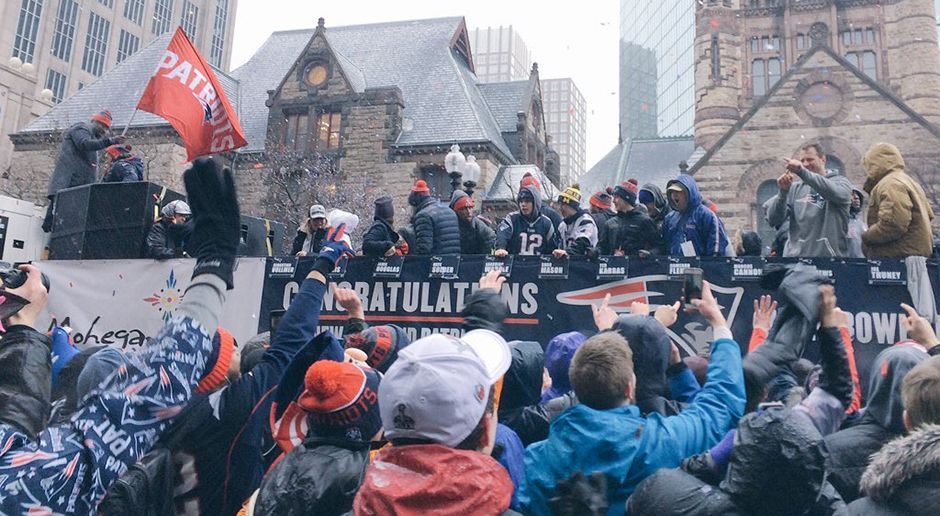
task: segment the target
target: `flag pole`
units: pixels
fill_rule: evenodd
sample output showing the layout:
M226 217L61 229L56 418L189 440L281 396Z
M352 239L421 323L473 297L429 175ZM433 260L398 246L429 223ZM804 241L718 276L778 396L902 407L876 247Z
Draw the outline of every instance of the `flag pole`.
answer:
M121 134L121 136L125 136L128 130L130 125L133 121L138 111L139 110L135 108L135 109L127 123L124 128Z

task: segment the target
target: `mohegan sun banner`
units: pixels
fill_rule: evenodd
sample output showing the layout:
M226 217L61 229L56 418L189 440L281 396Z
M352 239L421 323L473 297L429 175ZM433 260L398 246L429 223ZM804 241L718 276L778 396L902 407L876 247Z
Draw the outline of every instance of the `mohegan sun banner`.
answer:
M74 341L80 348L107 344L132 351L143 344L146 338L154 335L179 307L190 281L195 259L176 259L158 262L150 260L42 261L38 264L51 281L50 294L46 309L40 321L44 329L54 323L71 328ZM265 258L240 258L235 273L235 289L227 294L221 326L226 329L240 342L244 342L257 333L259 298L264 277Z

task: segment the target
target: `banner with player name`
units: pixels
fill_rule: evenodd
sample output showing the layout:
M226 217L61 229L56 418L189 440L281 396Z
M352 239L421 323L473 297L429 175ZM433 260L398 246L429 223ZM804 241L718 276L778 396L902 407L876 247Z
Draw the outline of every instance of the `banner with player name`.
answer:
M479 255L446 258L414 257L379 259L360 257L346 261L332 279L337 285L353 289L361 296L369 324L393 323L404 327L414 340L434 332L459 334L463 304L484 271L497 268L509 277L501 292L511 312L503 325L507 339L534 340L545 345L556 334L573 330L595 331L590 305L611 294L610 305L619 312L627 313L633 301L647 302L652 308L677 301L681 295L685 268L702 267L739 343L746 347L750 334L754 300L765 292L758 283L766 261L760 258L707 259L672 257L637 259L607 256L598 261L579 258L556 260L549 257L511 257L504 260ZM850 314L860 372L867 377L868 366L881 349L905 337L899 319L901 302L909 302L905 263L896 261L809 259L800 261L813 265L835 282L840 307ZM313 259L269 258L261 306L260 329L267 329L269 311L286 308L313 263ZM705 352L711 337L709 327L699 315L682 313L669 333L684 355ZM328 293L320 320L321 328L341 336L347 315ZM935 294L940 283L937 263L928 266ZM815 348L808 346L809 358L814 358Z

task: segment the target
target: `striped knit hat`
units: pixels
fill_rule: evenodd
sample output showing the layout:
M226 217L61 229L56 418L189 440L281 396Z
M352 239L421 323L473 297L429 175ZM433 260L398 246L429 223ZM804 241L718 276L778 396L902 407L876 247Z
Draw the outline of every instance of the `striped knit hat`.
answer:
M213 337L213 350L208 359L206 369L206 373L197 385L195 392L199 394L212 392L221 386L226 380L236 344L234 337L220 326Z

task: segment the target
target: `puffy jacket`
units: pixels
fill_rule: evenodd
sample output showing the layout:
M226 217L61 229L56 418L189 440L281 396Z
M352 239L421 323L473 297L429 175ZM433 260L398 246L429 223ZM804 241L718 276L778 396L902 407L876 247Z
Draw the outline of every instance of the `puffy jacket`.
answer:
M412 222L416 236L415 246L410 248L410 254L421 255L453 255L460 254L460 233L456 213L445 204L432 197L428 197L416 207Z
M845 176L830 171L824 176L801 167L795 174L800 178L801 182L795 182L785 194L779 193L769 205L768 220L772 227L780 227L785 220L789 221L789 238L783 255L789 257L842 257L848 255L848 224L852 193L852 185Z
M598 231L598 244L607 241L607 221L611 219L615 214L609 210L593 211L590 215L594 218ZM598 245L598 251L601 249Z
M102 182L127 182L142 181L144 168L142 160L138 157L135 156L124 159L120 159L113 162L111 167L107 174L102 178Z
M658 211L655 217L650 217L656 226L658 231L661 233L663 223L668 215L673 211L668 200L660 188L656 185L652 183L648 183L643 185L640 191L646 191L650 193L654 200L654 203Z
M601 254L609 255L619 251L628 256L637 256L640 250L646 250L654 254L663 254L663 242L654 222L645 214L635 209L628 212L619 212L606 222L605 241L600 243Z
M871 195L867 219L869 227L862 237L864 255L869 258L883 258L917 256L931 257L932 251L931 221L934 217L933 210L921 186L905 172L905 165L899 150L891 144L876 144L866 154L862 162L869 176L863 189Z
M400 238L389 223L383 219L376 217L371 227L368 229L363 238L362 251L365 256L383 257L390 248L393 248Z
M92 514L96 505L122 472L150 450L155 442L190 398L197 380L202 377L209 355L213 352L212 339L202 324L190 318L177 316L171 319L149 344L134 355L125 367L85 398L81 407L68 423L40 430L37 439L31 439L19 427L0 421L0 442L6 443L0 452L0 461L4 474L0 476L0 513ZM5 359L0 366L8 379Z
M678 466L683 458L704 451L718 442L737 422L743 413L745 398L739 345L730 338L730 331L726 330L718 334L712 348L706 385L693 402L678 415L665 417L655 413L643 418L635 404L606 410L596 410L582 404L567 410L552 423L548 439L529 446L525 453L526 481L519 494L520 507L528 514L550 514L548 500L554 496L556 485L577 471L590 472L599 471L607 476L609 509L608 514L623 514L626 500L639 482L659 469Z
M535 197L539 199L539 204L540 202L539 212L550 220L556 232L557 232L560 225L563 219L560 213L548 204L542 204L540 196Z
M339 515L352 510L353 501L363 479L369 460L369 444L352 441L342 441L317 438L309 438L284 456L264 477L256 500L254 514L296 516L312 514Z
M395 514L403 516L427 514L465 516L472 514L499 515L509 508L514 487L507 472L494 458L478 452L454 449L435 444L423 445L394 446L381 450L367 469L365 478L355 499L353 513L358 516Z
M161 219L153 224L148 232L147 241L148 257L159 260L183 257L185 245L191 233L192 225L188 223L180 224L174 224L166 219Z
M474 216L469 223L461 219L458 219L460 235L461 254L490 254L496 246L496 235L493 229L479 216Z
M112 138L107 137L97 138L94 134L91 124L87 122L79 122L65 131L50 183L46 194L51 197L63 189L95 183L97 179L96 175L97 167L97 152L113 144Z
M189 417L198 419L174 453L178 482L174 499L177 507L187 514L209 514L228 515L235 514L240 506L260 484L264 471L262 460L262 436L273 399L272 395L298 351L315 338L326 285L313 279L305 279L284 316L269 348L265 351L261 362L248 373L221 390L195 397L189 407Z
M873 362L866 395L867 403L860 420L856 425L827 436L826 441L830 456L830 479L847 503L859 498L859 483L872 455L887 442L904 433L901 387L904 376L915 366L929 357L920 345L909 341L896 344L882 351Z
M667 215L662 227L663 240L668 254L675 256L683 256L682 244L687 241L692 243L696 256L725 256L728 239L723 223L718 216L703 204L702 196L694 179L690 175L682 174L676 179L668 182L667 187L677 183L682 185L688 193L688 203L684 212L679 212L676 206L672 205L673 211Z
M9 327L0 340L0 423L12 426L33 440L46 427L50 413L51 389L51 341L49 337L40 333L28 326L16 325Z
M862 478L861 487L868 496L852 503L838 515L855 516L924 516L940 514L940 425L925 425L909 435L895 440L885 445L872 459Z

